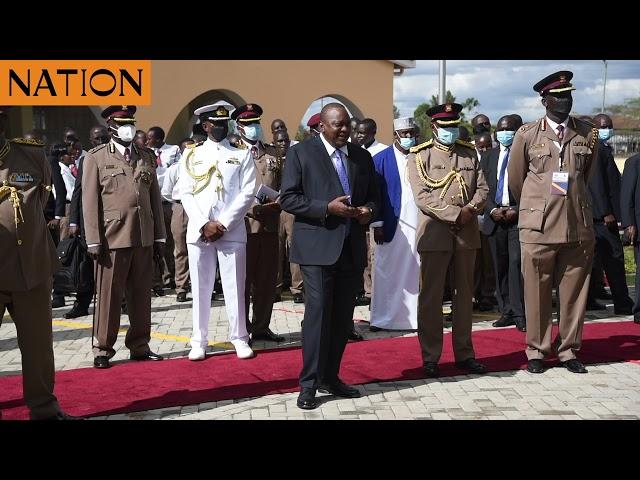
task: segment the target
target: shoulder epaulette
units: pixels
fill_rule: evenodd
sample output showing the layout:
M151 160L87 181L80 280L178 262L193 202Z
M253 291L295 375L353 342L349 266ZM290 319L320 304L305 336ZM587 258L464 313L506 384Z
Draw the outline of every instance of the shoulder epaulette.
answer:
M535 125L536 125L543 119L538 120L533 122L529 122L522 125L518 130L520 132L524 132L526 131Z
M92 154L104 148L109 144L107 143L103 144L101 144L89 150L88 153L92 153Z
M38 140L33 139L21 138L15 138L10 140L10 142L25 145L37 147L44 147L44 144Z
M463 140L457 139L456 142L456 144L458 144L474 150L475 150L475 145L469 142Z
M410 153L417 153L422 150L429 148L433 145L433 141L432 139L428 140L428 141L416 146L410 148Z

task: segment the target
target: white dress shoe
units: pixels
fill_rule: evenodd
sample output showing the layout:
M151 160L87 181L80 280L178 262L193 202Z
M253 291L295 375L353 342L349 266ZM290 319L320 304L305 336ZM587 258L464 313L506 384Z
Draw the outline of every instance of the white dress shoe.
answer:
M255 355L253 351L246 341L242 340L235 340L231 342L235 347L238 358L245 359L251 358Z
M189 360L194 361L204 360L205 358L205 350L201 347L192 347L191 351L190 351L188 356Z

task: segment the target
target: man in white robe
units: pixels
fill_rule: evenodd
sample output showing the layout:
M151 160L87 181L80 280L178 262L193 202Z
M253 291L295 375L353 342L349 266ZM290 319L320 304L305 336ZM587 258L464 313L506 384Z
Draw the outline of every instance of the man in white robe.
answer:
M373 157L380 184L381 196L381 205L378 216L372 224L376 245L375 254L370 326L371 332L383 329L402 330L417 330L417 307L419 288L420 266L416 245L416 232L418 220L418 212L406 172L408 150L415 145L415 123L412 117L394 119L394 143Z

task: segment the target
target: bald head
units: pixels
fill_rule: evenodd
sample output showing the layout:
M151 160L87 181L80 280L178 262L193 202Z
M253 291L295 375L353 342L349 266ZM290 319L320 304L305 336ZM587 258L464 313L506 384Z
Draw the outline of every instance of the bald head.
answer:
M325 138L334 148L339 148L345 145L348 141L351 130L350 119L347 111L345 107L338 103L330 103L323 107L320 113L320 123L319 127Z

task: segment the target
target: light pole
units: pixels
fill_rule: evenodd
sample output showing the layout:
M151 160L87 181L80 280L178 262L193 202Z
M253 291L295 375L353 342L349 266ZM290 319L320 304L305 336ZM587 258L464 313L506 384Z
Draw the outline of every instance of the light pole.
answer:
M604 72L603 91L602 104L601 113L604 113L605 109L605 101L606 91L607 71L607 61L603 59L604 67Z
M446 60L440 60L439 63L439 104L444 104L446 101Z

